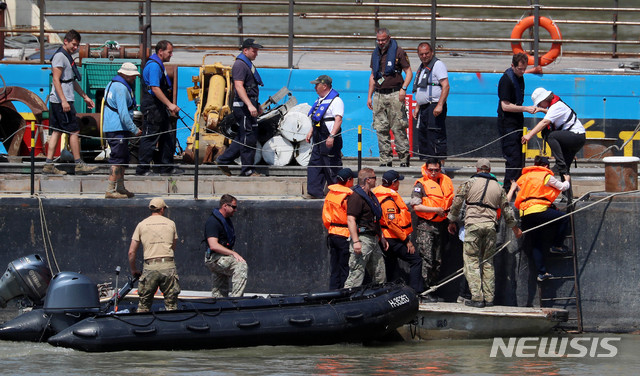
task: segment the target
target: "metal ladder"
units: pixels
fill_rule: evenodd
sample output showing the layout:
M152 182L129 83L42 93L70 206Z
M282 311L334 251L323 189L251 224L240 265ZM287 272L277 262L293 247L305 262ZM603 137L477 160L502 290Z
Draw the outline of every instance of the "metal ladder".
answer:
M582 312L581 308L580 287L578 273L577 247L576 242L574 216L570 215L570 231L566 238L571 242L571 255L549 257L547 263L549 265L556 264L571 259L572 264L570 268L572 273L561 275L561 273L552 273L554 276L542 282L538 282L538 289L539 303L540 307L545 307L566 308L571 305L575 305L575 316L569 315L568 323L575 322L575 331L579 333L583 332ZM565 286L564 281L572 281L573 285L567 296L549 297L544 296L545 290L552 282L553 281L554 287L560 289ZM567 191L567 214L572 213L574 209L572 203L573 199L572 188ZM572 324L568 327L574 327Z

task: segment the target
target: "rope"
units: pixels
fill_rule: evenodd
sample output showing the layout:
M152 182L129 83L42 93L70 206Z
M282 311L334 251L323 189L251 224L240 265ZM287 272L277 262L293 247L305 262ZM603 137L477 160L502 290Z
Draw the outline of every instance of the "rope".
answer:
M475 152L487 147L516 132L521 132L521 130L515 130L479 147L462 153L445 156L434 156L426 154L422 154L414 151L413 153L418 156L425 157L435 157L439 158L448 157L454 158L464 156ZM120 138L126 140L134 140L146 137L155 137L162 134L175 132L184 129L192 130L182 121L186 126L161 132L155 133L151 135L136 136ZM260 150L259 148L231 139L224 134L218 131L209 131L209 133L220 135L231 141L244 147L256 150ZM116 139L114 138L100 137L78 134L79 137L88 139L105 140ZM356 127L340 131L338 135L347 134L351 132L358 131ZM21 130L30 127L25 125L26 126L20 128L6 138L9 139ZM64 130L52 127L49 127L49 129L66 133ZM309 144L311 148L316 145L323 143L324 141ZM374 130L366 128L364 129L373 133L378 133ZM39 127L44 127L44 124L35 124ZM636 130L640 132L640 122ZM331 166L314 166L317 167L333 167ZM186 112L182 111L184 113L191 119L192 119ZM295 151L295 148L291 148L290 151Z
M592 156L587 159L588 161L596 158L600 158L603 155L610 150L615 149L619 151L621 151L629 142L633 141L633 140L635 136L640 130L640 121L632 133L632 134L621 146L613 145L607 148L601 152Z
M483 145L471 150L457 154L449 155L433 155L425 154L414 151L412 153L420 157L424 157L429 158L429 157L440 158L448 158L446 157L454 158L464 156L475 152L485 148L497 142L510 135L516 133L521 132L523 130L517 129L491 141ZM364 129L370 132L377 134L377 131L367 128Z
M566 217L571 216L579 212L616 196L636 193L640 193L640 190L633 190L635 191L619 192L613 193L586 206L546 222L522 232L524 234L542 227ZM439 284L431 287L419 295L424 296L435 291L439 288L463 275L463 268L457 270L451 278L447 279ZM481 265L489 261L509 245L511 243L511 239L501 247L491 256L483 260L480 264ZM591 194L593 192L588 192L576 200L570 205L573 205Z
M100 140L116 140L121 139L130 140L134 140L147 137L154 137L162 134L175 132L182 129L190 129L187 127L182 128L178 128L170 130L159 132L149 135L136 136L121 138L113 138L90 136L86 135L78 134L78 137L82 138ZM6 139L10 139L23 129L29 129L31 125L26 125L22 127L19 127L16 131L9 135ZM70 134L67 131L53 127L49 126L48 128L52 130L62 132L60 133L65 133ZM45 126L44 124L36 123L36 126L44 128Z
M99 50L106 46L109 49L118 49L119 47L119 43L116 41L111 40L107 40L101 45L96 47L92 47L91 50Z
M53 271L51 259L55 264L55 266L59 274L60 268L58 264L50 237L43 204L42 200L40 195L36 193L35 196L38 200L39 212L41 227L43 242L45 253L50 270L53 275L58 274Z

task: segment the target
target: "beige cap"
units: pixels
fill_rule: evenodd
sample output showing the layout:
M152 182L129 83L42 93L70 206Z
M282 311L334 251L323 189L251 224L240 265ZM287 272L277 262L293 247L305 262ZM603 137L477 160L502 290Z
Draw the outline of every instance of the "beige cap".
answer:
M135 64L134 64L130 62L125 62L117 72L117 73L122 74L128 76L140 76L140 74Z
M480 169L481 168L486 168L490 169L491 167L490 161L489 160L485 158L480 158L476 163L476 168Z
M168 207L162 198L156 197L151 200L149 204L149 209L154 210L155 210L163 208L168 208Z

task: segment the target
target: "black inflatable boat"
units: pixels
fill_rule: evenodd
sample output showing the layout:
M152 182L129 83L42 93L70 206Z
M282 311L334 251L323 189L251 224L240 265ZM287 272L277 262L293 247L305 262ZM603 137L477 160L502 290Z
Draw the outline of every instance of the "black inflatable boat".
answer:
M198 349L268 345L319 345L346 342L364 342L379 339L416 317L419 301L411 287L393 283L316 293L281 296L180 300L178 311L164 311L159 304L149 313L135 313L135 303L127 302L118 305L120 310L117 314L113 312L113 302L100 306L96 285L86 277L76 273L62 272L53 277L46 294L43 307L24 314L0 326L0 339L8 340L47 341L52 345L94 352L104 351Z

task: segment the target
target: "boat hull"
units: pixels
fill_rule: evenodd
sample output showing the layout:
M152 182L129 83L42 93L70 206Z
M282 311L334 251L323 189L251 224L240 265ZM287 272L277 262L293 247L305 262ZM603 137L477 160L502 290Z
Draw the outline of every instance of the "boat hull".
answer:
M405 286L384 285L380 287L363 289L345 294L345 290L332 292L284 297L213 300L207 308L200 301L197 308L185 310L111 315L99 315L80 321L49 338L48 342L53 345L91 352L133 350L158 350L201 349L269 345L321 345L345 342L363 342L379 339L400 326L415 319L418 308L418 301L412 289Z
M567 321L568 313L565 309L546 308L497 306L481 309L469 307L458 303L425 303L420 305L416 321L402 328L400 332L405 338L430 339L478 339L500 337L540 336L548 332L559 323Z

